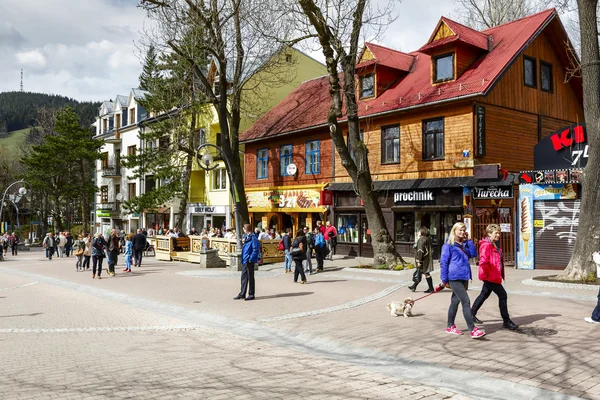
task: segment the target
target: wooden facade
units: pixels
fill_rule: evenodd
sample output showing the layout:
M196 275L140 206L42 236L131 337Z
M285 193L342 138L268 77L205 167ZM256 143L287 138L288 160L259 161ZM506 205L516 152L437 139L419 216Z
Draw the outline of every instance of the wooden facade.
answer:
M512 173L533 168L533 146L550 133L583 119L581 91L577 88L581 81L566 81L567 71L565 56L556 52L567 52L557 33L561 23L555 19L521 51L517 52L493 86L483 95L475 93L471 96L393 110L361 117L360 124L364 143L368 149L368 161L373 181L400 181L444 178L473 177L475 165L495 164ZM270 186L292 186L352 182L331 141L328 127L323 126L303 132L262 139L246 143L246 187L251 188ZM512 224L510 234L502 234L507 264L514 262L514 200L479 199L463 209L463 188L459 185L450 187L431 186L436 202L425 205L414 202L395 204L389 202L394 190L381 190L379 194L388 228L395 238L404 237L399 230L401 218L412 218L413 227L430 223L437 231L438 246L443 243L452 224L467 214L473 218L473 233L478 240L485 236L485 225L492 223ZM371 254L368 222L359 198L344 185L338 185L336 200L327 217L339 228L340 221L352 221L348 240L338 246L346 254L367 256ZM454 80L458 80L465 74L470 74L493 49L493 35L489 34L489 51L480 43L473 47L459 40L426 50L430 57L431 88L439 87L442 94L453 83L460 92L460 82L434 84L435 55L454 53ZM373 104L387 90L392 90L405 76L406 71L390 71L388 67L362 65L358 74L375 73L375 97L366 99L365 104ZM443 155L431 160L424 159L424 123L432 119L443 119ZM399 161L383 162L382 131L391 126L399 126ZM321 139L321 167L319 176L305 174L305 142ZM281 176L279 169L279 148L285 144L294 144L294 163L299 167L296 177ZM269 175L266 179L256 180L256 152L262 148L269 148ZM537 87L529 87L524 84L524 55L536 59ZM540 61L552 65L552 91L542 91L540 81ZM454 33L441 21L433 36L437 39L446 38ZM410 240L396 240L397 249L405 254L413 252ZM484 130L479 129L476 110L485 109ZM375 54L367 49L362 54L361 62L373 60ZM498 75L498 70L480 79L483 86ZM486 144L478 149L478 136L482 133ZM347 141L347 125L342 123L343 134ZM395 72L397 80L389 87ZM552 39L549 29L558 39Z

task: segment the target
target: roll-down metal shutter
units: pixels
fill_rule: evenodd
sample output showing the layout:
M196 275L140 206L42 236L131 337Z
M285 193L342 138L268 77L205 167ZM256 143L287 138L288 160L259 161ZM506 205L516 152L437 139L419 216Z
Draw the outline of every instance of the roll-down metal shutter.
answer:
M579 223L579 218L580 200L539 200L534 202L534 224L535 240L534 244L535 254L535 268L565 268L569 262L573 250Z

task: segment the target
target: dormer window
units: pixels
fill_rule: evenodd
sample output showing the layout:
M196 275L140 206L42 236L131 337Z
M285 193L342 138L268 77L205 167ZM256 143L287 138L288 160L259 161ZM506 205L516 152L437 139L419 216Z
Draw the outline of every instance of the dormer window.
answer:
M445 54L433 57L434 73L434 83L438 83L454 79L454 52Z
M374 88L375 78L373 73L366 75L360 77L360 85L361 93L360 98L362 99L372 97L376 94L375 93Z

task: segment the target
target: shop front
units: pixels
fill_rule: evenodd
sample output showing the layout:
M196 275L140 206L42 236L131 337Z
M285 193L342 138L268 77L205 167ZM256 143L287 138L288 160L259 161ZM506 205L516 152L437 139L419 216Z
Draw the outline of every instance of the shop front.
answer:
M374 182L388 231L393 235L396 248L401 256L414 257L414 246L419 237L419 231L422 226L427 227L432 238L434 258L439 258L442 246L446 241L455 223L464 221L476 225L477 219L472 216L466 221L465 205L471 205L471 210L476 214L475 203L470 198L474 187L488 188L507 187L511 185L511 179L481 180L474 177L460 177L411 180L385 181ZM362 201L352 189L352 183L334 183L329 185L328 189L334 191L335 197L332 220L338 230L338 245L336 249L337 254L352 256L372 257L371 233Z
M305 186L294 186L259 188L246 188L246 199L249 211L251 225L255 228L268 230L273 229L277 232L282 232L290 228L295 236L298 229L305 226L314 227L317 220L323 220L328 212L328 206L324 205L327 201L327 194L322 192L325 185L309 185Z
M579 219L581 184L583 169L587 163L588 147L584 125L575 125L553 133L537 144L534 148L534 170L521 172L519 179L519 199L517 204L518 216L518 246L517 267L521 269L563 269L568 265L574 246L578 231Z
M171 226L171 207L163 207L156 210L145 210L145 228L147 229L154 228L157 232L160 230L168 230Z
M193 227L199 232L204 228L209 230L214 227L221 230L233 227L232 226L232 219L230 206L208 206L196 203L188 205L188 216L187 221L189 221L188 231Z

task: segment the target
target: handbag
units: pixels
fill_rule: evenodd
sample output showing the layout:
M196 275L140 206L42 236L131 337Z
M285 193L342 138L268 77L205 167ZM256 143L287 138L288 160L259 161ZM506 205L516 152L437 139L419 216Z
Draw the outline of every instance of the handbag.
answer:
M290 253L292 256L299 255L304 252L302 250L300 247L300 243L296 238L293 243L291 248Z
M81 249L79 249L75 252L75 256L79 256L83 255L84 251L84 250L80 248Z

